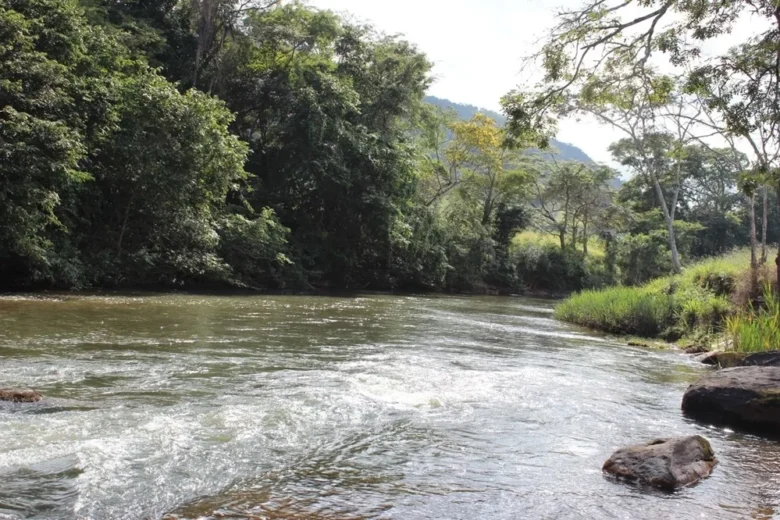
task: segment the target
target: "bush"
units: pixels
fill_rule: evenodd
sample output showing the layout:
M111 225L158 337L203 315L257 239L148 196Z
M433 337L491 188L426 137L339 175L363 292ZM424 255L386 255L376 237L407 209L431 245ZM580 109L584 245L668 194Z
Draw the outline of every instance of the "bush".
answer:
M561 249L558 245L546 244L524 244L517 247L513 255L519 282L527 288L533 290L550 290L554 291L573 290L580 290L588 286L589 280L586 262L581 253L570 249Z

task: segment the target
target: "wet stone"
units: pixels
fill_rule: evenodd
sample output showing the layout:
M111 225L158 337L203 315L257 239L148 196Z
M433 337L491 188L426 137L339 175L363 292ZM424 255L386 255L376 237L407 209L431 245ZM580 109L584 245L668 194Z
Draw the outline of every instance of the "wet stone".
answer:
M709 442L700 436L658 439L642 444L620 449L613 454L603 465L603 471L620 479L669 491L692 484L710 475L717 462Z
M38 402L43 398L42 394L36 391L28 389L13 389L7 388L5 389L0 389L0 401L23 403L27 403Z

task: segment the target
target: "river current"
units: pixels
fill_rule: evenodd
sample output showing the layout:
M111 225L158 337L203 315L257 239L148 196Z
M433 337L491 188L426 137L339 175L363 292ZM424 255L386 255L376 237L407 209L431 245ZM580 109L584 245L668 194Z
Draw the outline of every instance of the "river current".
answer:
M679 412L684 388L707 370L678 352L627 347L623 341L590 333L554 320L550 302L523 298L378 296L342 297L268 296L201 296L175 295L23 297L0 298L0 387L33 387L46 395L44 401L30 405L0 403L0 519L346 519L542 519L780 518L780 444L688 421ZM709 480L669 495L612 482L601 474L601 465L616 448L658 437L698 433L710 439L720 463Z

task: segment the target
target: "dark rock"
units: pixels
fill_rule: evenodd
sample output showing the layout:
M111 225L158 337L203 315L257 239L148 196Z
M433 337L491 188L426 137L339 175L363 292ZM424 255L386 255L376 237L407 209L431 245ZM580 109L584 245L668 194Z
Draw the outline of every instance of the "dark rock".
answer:
M725 352L720 351L714 352L700 358L700 361L705 364L717 366L721 368L730 368L740 366L743 361L747 356L747 354L738 352Z
M776 367L780 367L780 351L769 351L767 352L763 352L747 355L742 361L740 366L755 366Z
M616 451L603 465L603 471L620 478L666 490L672 490L692 484L709 475L717 462L709 442L701 436L690 436L675 438L654 440L645 444L628 447Z
M682 409L685 414L695 419L711 423L745 427L757 430L780 433L780 367L747 366L726 369L709 374L690 386L683 396Z
M710 351L709 347L702 345L694 345L686 348L682 351L686 354L691 354L689 355L707 353Z
M39 392L28 389L0 389L0 401L7 401L19 403L30 403L39 401L44 397Z

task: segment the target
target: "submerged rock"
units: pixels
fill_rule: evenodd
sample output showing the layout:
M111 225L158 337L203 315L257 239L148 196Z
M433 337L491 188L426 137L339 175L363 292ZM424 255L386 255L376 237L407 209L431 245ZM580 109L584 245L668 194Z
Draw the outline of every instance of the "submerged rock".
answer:
M709 442L700 435L665 439L657 439L647 443L621 449L615 452L603 465L603 471L620 478L666 490L672 490L692 484L709 475L717 462Z
M39 392L28 389L0 389L0 401L7 401L21 403L30 403L39 401L44 397Z
M746 366L726 369L709 374L690 386L683 396L682 409L685 414L697 420L720 424L746 427L780 434L780 367Z
M693 345L684 349L683 352L687 354L693 355L697 354L710 353L710 348L705 345Z

